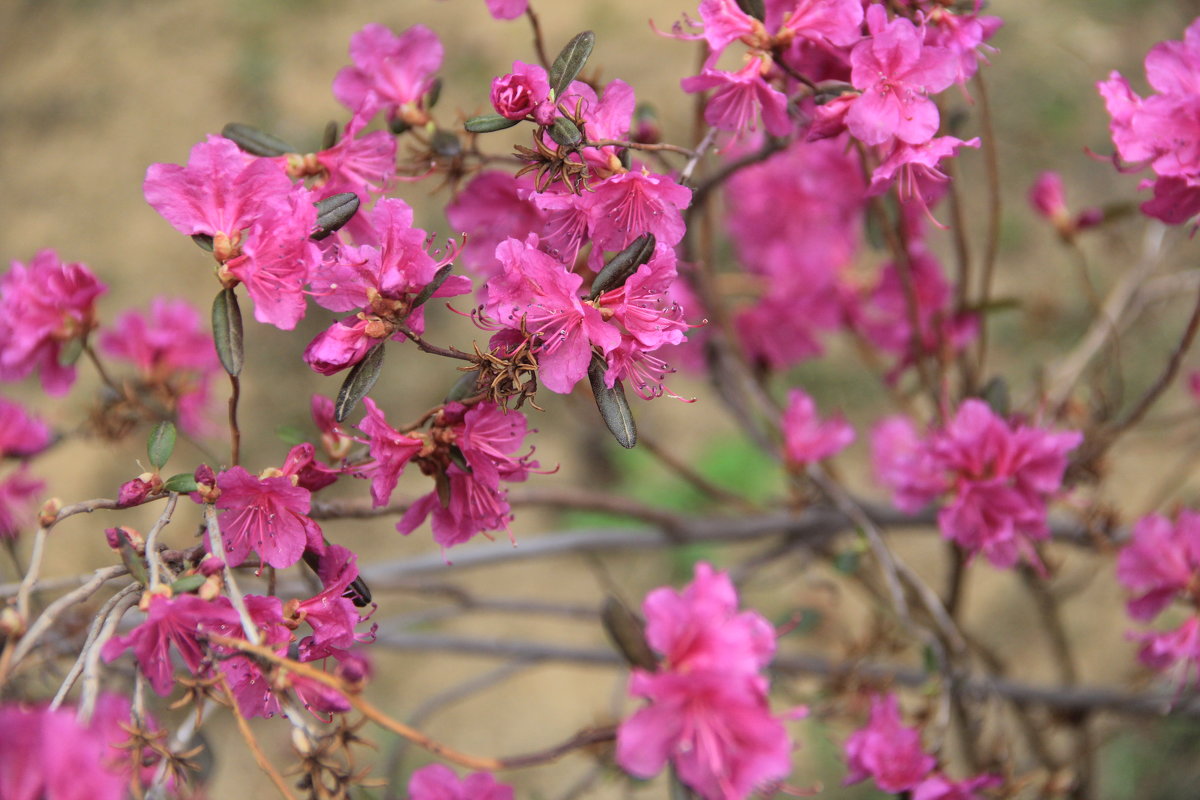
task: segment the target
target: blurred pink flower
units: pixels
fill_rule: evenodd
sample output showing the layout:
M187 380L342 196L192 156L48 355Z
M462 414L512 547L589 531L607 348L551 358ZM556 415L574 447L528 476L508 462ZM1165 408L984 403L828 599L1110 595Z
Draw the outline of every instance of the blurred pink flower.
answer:
M351 37L349 50L354 66L342 68L334 79L333 88L335 98L353 112L369 105L386 111L389 120L400 118L413 125L423 121L422 100L433 87L435 74L441 66L443 58L443 46L435 34L427 27L416 25L397 35L385 26L373 23L365 26Z
M43 421L27 412L19 403L0 397L0 458L15 457L24 458L35 455L47 447L51 441L51 431Z
M410 800L513 800L513 789L505 784L498 783L490 773L476 772L460 780L449 767L439 764L432 764L415 771L411 776L408 788Z
M902 726L896 695L890 694L872 698L870 717L867 726L851 735L844 744L849 773L843 783L848 785L872 778L880 789L892 793L906 792L915 788L936 765L935 759L923 752L919 730Z
M782 428L785 440L784 450L787 460L794 464L806 464L822 460L836 454L853 442L855 435L853 427L842 418L836 417L823 421L818 418L814 401L807 393L797 388L789 391L789 401L782 420Z
M766 131L773 136L785 136L792 127L787 111L787 97L764 80L764 71L771 66L769 58L751 58L744 67L734 73L705 66L701 74L683 79L681 86L686 93L696 93L716 89L706 102L704 118L709 125L722 130L731 131L738 135L757 131L760 117Z
M73 341L84 339L94 327L95 300L108 289L81 263L62 263L55 251L47 249L38 252L28 265L13 261L9 271L0 278L0 381L16 381L38 371L43 390L52 395L64 395L75 381L76 367L62 364L63 348Z

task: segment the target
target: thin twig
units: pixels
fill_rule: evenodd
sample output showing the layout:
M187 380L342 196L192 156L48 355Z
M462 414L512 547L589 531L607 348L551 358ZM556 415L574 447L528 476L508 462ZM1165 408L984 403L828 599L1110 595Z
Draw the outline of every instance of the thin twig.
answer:
M98 697L100 685L100 659L104 644L115 633L125 612L137 604L140 597L142 587L137 584L130 584L119 592L120 598L106 618L90 648L86 652L83 671L83 684L80 701L77 712L77 720L85 723L90 720Z
M162 562L157 546L157 537L164 527L170 522L175 510L179 494L172 492L169 496L165 507L162 513L148 532L145 541L145 554L149 567L149 588L153 590L160 584L162 573L171 574Z
M235 375L229 375L231 386L231 391L228 403L228 416L230 431L231 465L235 466L240 463L240 440L241 436L238 421L238 407L240 395L240 378Z
M232 710L239 730L243 738L250 749L256 762L262 771L267 774L274 785L287 800L296 800L286 782L263 752L239 707L237 699L229 686L228 681L224 673L218 672L219 681L229 700L229 705Z
M206 503L204 511L210 549L214 557L224 564L223 572L226 586L231 602L238 614L247 640L256 645L262 643L259 630L249 613L243 596L238 586L233 571L228 564L215 506Z
M127 572L123 566L113 566L96 570L91 580L77 589L62 596L46 607L17 643L10 661L10 669L14 669L37 643L41 637L57 620L60 614L71 606L87 600L107 582Z
M104 643L99 640L100 634L110 616L125 598L141 589L141 584L133 583L127 585L111 597L99 610L89 627L87 636L77 658L59 688L50 704L51 710L58 708L64 701L76 681L82 673L86 662L94 648L99 648Z

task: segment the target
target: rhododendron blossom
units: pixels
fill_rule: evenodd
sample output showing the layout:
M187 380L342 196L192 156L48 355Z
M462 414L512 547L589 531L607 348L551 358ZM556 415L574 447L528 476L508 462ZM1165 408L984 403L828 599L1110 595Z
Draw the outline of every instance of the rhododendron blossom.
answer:
M514 796L513 790L509 785L499 783L490 773L477 772L460 779L450 768L440 764L431 764L413 772L408 785L408 789L410 800L513 800Z
M230 566L241 565L252 550L260 556L264 564L279 568L289 567L299 560L306 547L322 550L322 538L319 526L307 517L311 503L311 492L296 485L288 477L256 477L238 465L217 475L217 487L221 490L216 505L222 541Z
M889 694L872 698L870 719L866 727L851 735L844 745L849 771L844 783L851 784L870 778L884 791L894 793L904 792L913 789L935 766L936 760L923 752L919 730L902 726L896 695Z
M351 38L350 53L354 66L342 68L333 82L333 93L337 100L353 112L368 106L386 111L389 120L399 119L409 124L421 124L426 116L421 102L433 87L434 75L441 67L444 49L437 36L426 26L416 25L397 35L385 26L373 23L367 25Z
M738 596L728 576L703 563L697 564L694 581L680 593L667 587L650 592L644 603L647 644L663 658L657 671L633 670L629 692L650 702L621 724L617 734L617 763L642 779L654 776L671 760L682 781L707 800L730 800L747 797L756 786L788 775L792 745L783 724L767 707L767 679L760 674L775 653L774 630L764 618L752 611L738 612Z
M75 379L75 366L63 363L64 348L72 342L85 339L95 325L93 304L107 289L82 263L63 263L53 250L42 250L27 265L13 261L9 271L0 278L0 381L17 381L38 370L42 388L51 395L63 395L69 390Z
M982 400L968 399L961 405L953 420L922 438L907 419L892 417L877 425L872 441L873 459L878 479L893 491L893 500L902 510L913 511L941 496L946 501L937 518L943 535L959 544L970 554L982 553L997 567L1012 567L1022 556L1036 567L1041 566L1032 542L1048 537L1046 502L1059 490L1069 454L1083 439L1077 432L1053 432L1021 424L1014 425L995 415Z
M796 464L804 464L818 461L836 454L849 445L855 438L854 428L839 417L823 421L818 418L814 401L808 394L796 388L788 393L789 402L782 419L782 427L784 435L784 453L789 462Z

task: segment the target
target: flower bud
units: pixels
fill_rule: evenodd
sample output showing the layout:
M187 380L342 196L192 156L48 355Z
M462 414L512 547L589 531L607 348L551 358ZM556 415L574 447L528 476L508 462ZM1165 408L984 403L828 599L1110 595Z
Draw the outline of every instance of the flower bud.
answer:
M491 102L497 113L510 120L521 120L532 114L539 101L531 81L527 76L510 73L493 79L491 90Z

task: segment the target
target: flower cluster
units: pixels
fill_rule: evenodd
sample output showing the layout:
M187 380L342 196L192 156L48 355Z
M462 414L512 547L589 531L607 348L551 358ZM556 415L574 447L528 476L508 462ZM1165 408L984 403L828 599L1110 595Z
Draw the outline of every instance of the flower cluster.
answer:
M907 417L889 417L875 427L872 438L873 461L878 479L893 492L893 502L902 510L913 513L939 497L944 501L937 520L944 537L957 543L971 556L981 553L997 567L1012 567L1022 556L1037 568L1042 564L1032 543L1049 536L1046 502L1059 491L1069 454L1083 439L1078 432L1054 432L1000 418L980 399L965 400L952 420L922 437Z
M897 697L893 694L872 697L870 718L866 726L850 736L844 746L849 771L844 783L850 785L871 778L882 791L911 797L915 800L979 800L977 791L1004 782L999 776L985 775L957 782L936 770L937 760L923 750L919 729L902 726Z
M1200 513L1182 509L1174 521L1156 514L1141 518L1134 527L1131 540L1122 550L1117 559L1117 579L1136 595L1128 602L1128 614L1138 622L1149 622L1166 610L1169 605L1179 600L1193 612L1174 630L1142 632L1134 636L1143 643L1139 655L1144 664L1161 671L1175 668L1179 683L1188 683L1192 674L1200 682L1200 612L1200 597L1197 593L1200 580Z
M662 660L656 672L634 669L630 682L629 693L650 701L618 728L616 762L636 777L649 778L661 771L669 759L682 781L707 800L733 800L746 797L758 786L784 778L790 771L791 742L781 720L770 713L767 700L768 679L762 674L775 652L775 631L763 617L752 611L738 612L738 595L727 575L702 562L696 566L694 581L681 592L662 587L647 595L643 608L646 619L646 641Z
M1161 42L1151 49L1145 59L1146 78L1155 93L1143 99L1135 93L1126 78L1114 70L1108 79L1097 84L1111 118L1110 128L1117 158L1129 164L1150 166L1156 177L1143 181L1142 188L1151 187L1155 196L1141 205L1142 212L1170 224L1184 223L1200 212L1200 123L1194 111L1200 92L1200 18L1189 26L1182 41Z

